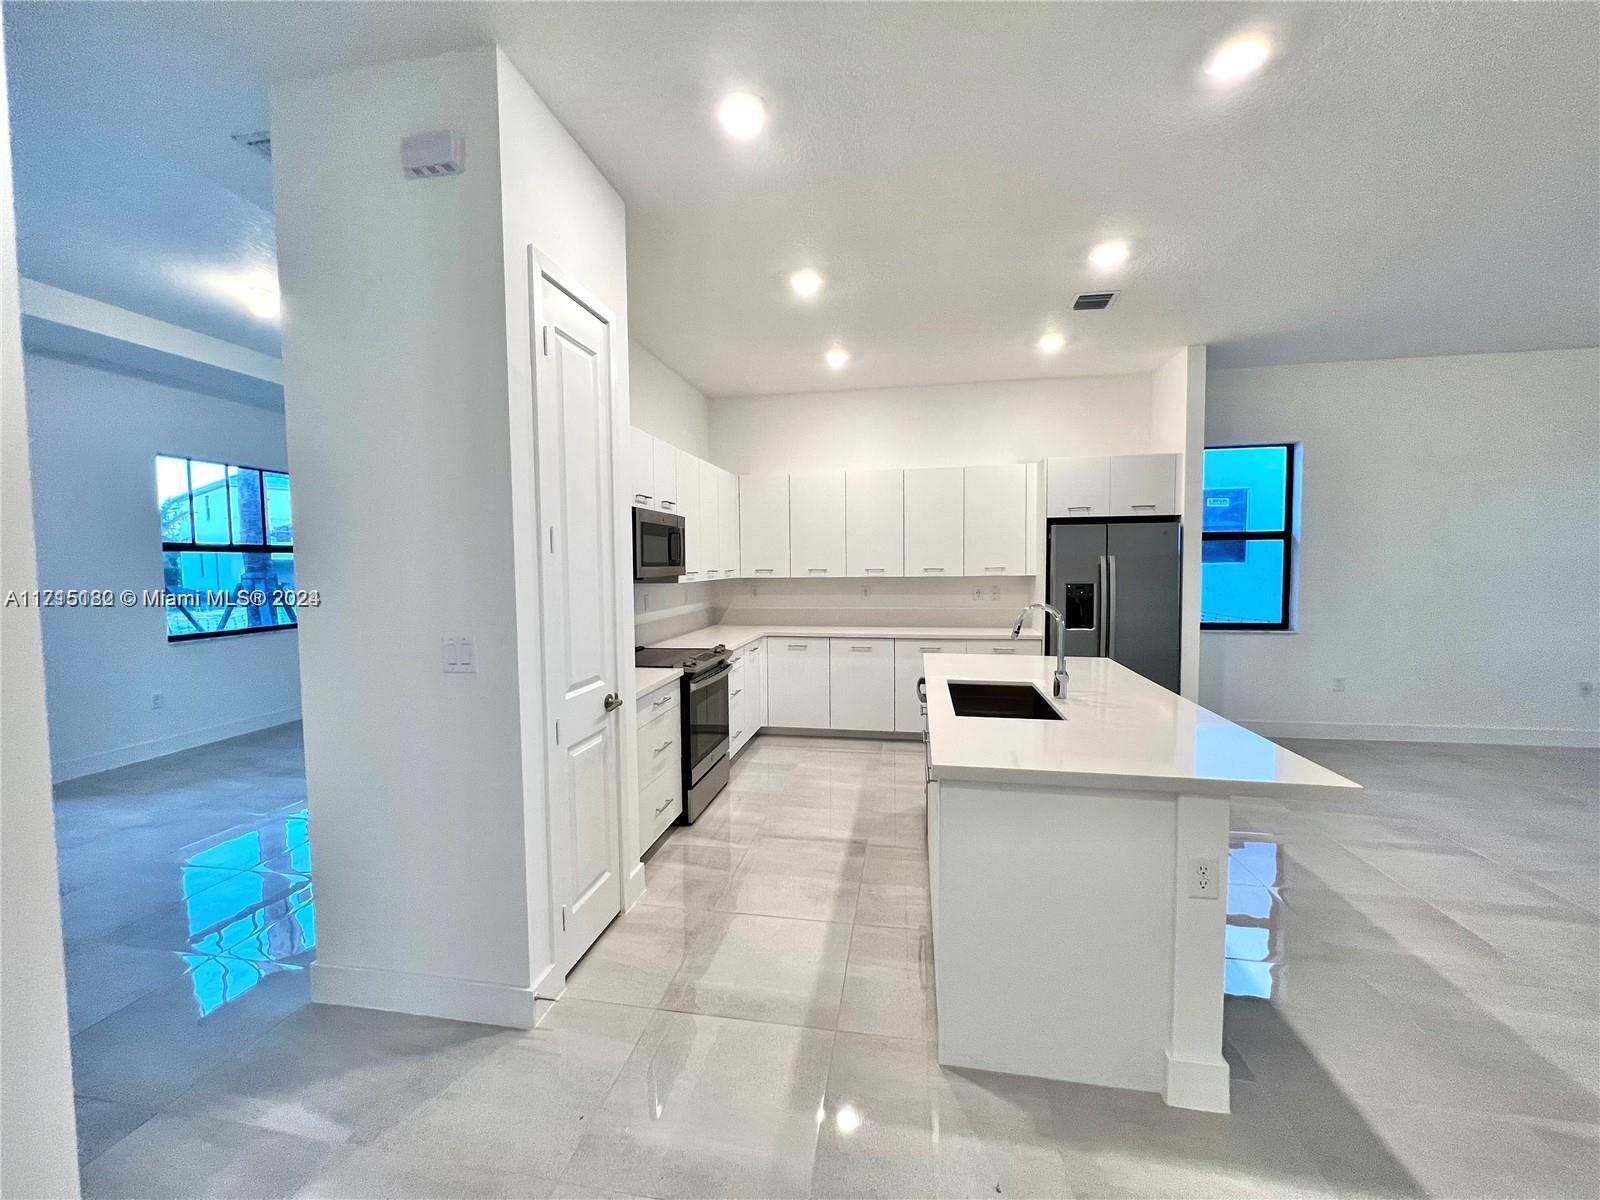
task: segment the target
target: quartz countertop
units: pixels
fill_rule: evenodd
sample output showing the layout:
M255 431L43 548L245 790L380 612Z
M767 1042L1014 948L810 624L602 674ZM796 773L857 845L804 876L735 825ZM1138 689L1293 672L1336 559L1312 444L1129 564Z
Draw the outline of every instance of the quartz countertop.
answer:
M930 768L935 779L1238 796L1352 796L1361 786L1179 696L1106 658L1067 658L1069 677L1064 700L1051 697L1055 658L1042 656L928 655L923 662L927 681ZM1064 715L1061 721L957 717L946 684L952 681L1030 682Z
M861 625L811 626L800 624L774 624L770 625L712 625L648 644L653 648L692 647L708 647L723 643L731 652L765 636L863 638L885 638L943 640L1010 640L1010 627L865 626ZM1040 641L1044 637L1040 630L1024 628L1022 638Z
M636 699L665 684L682 676L683 671L676 667L636 667Z

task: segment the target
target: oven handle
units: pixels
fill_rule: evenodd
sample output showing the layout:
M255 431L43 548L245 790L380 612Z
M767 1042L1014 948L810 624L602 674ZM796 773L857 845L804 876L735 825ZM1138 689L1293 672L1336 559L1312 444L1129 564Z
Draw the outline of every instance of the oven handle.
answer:
M700 691L728 675L731 670L731 664L725 664L711 671L697 675L691 680L689 691L694 692Z

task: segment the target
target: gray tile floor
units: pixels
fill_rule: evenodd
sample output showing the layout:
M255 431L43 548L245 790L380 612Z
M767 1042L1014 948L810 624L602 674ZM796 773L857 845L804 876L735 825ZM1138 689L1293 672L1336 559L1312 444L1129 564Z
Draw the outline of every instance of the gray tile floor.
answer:
M1363 800L1332 807L1237 804L1229 899L1227 1054L1234 1068L1235 1114L1226 1118L1167 1109L1154 1097L938 1067L934 1059L919 746L883 742L759 737L738 761L730 788L696 826L674 830L650 858L646 899L602 936L541 1029L527 1033L307 1004L304 969L316 944L298 729L287 727L63 786L57 807L85 1194L92 1196L1195 1196L1286 1195L1594 1196L1600 1188L1600 757L1590 751L1310 742L1294 748L1369 785Z

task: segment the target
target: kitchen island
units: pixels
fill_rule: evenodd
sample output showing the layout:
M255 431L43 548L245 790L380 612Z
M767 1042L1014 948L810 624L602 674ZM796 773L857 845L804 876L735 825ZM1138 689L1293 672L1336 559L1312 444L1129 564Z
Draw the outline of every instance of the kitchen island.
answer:
M1107 658L1069 658L1066 696L1051 697L1054 658L949 655L926 658L929 853L940 1063L1154 1092L1174 1106L1220 1112L1229 1110L1229 1069L1221 1054L1230 796L1268 796L1292 803L1352 795L1360 786L1160 687ZM1026 697L1033 717L963 715L958 709L1001 711ZM1039 695L993 690L995 684L1031 685Z

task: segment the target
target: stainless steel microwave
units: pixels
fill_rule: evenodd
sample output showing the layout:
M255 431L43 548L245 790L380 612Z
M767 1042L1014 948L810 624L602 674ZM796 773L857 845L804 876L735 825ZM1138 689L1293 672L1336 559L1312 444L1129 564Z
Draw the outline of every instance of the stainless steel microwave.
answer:
M685 573L685 559L684 518L678 514L661 512L636 506L633 511L634 580L676 580Z

